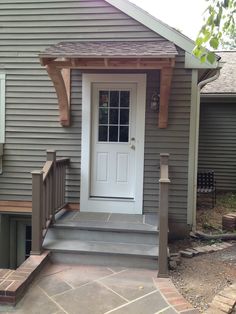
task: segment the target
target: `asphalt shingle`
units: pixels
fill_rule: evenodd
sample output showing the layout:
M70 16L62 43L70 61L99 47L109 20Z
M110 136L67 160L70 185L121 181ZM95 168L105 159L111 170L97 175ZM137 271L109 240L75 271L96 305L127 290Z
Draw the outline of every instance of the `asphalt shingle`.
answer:
M46 49L44 52L40 53L40 57L74 57L72 58L101 57L156 57L161 58L166 57L170 58L175 57L178 53L174 44L166 40L159 40L157 41L85 41L81 42L77 41L71 42L61 42Z

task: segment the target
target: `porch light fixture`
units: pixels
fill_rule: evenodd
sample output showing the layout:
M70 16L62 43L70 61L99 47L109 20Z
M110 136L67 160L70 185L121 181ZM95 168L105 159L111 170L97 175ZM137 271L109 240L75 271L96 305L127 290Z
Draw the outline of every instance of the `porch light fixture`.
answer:
M151 110L158 112L159 112L160 99L160 95L159 93L155 91L156 92L153 92L151 99L151 101L150 106Z

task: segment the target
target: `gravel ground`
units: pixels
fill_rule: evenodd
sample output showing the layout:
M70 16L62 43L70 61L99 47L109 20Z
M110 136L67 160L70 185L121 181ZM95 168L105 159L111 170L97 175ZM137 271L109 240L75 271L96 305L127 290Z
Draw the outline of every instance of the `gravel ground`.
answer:
M201 312L205 311L208 307L208 305L214 297L217 294L226 287L236 281L236 242L232 247L216 252L208 254L196 256L192 258L181 258L181 263L176 270L170 272L173 281L177 288L190 303ZM177 245L172 245L173 251L182 244L179 241ZM186 240L182 246L187 247ZM195 244L188 246L191 247L197 246Z

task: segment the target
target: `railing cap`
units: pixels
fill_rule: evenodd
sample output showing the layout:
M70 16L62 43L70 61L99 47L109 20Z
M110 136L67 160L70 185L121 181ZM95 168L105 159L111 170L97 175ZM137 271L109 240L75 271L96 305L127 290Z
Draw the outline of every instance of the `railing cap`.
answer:
M50 149L46 150L47 154L48 152L51 153L56 153L56 150Z
M168 153L160 153L160 156L163 157L169 157L171 155Z
M35 170L30 173L33 175L40 175L44 173L42 170Z
M170 183L171 182L170 179L159 179L159 183Z
M47 150L46 153L47 157L47 161L56 161L56 151L54 150Z

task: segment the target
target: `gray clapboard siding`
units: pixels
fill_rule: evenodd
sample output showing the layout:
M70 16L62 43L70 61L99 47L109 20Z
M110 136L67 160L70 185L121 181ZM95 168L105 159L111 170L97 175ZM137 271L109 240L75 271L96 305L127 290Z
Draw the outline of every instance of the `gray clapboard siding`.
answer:
M236 103L202 103L201 106L200 125L199 144L199 170L213 169L215 172L217 187L218 190L232 191L236 191Z
M0 177L0 199L21 199L31 200L31 178L30 171L41 168L45 160L45 149L54 149L58 151L58 157L71 157L71 167L68 173L68 199L72 202L79 202L80 168L81 118L81 77L74 77L72 91L72 110L71 114L72 124L70 128L62 128L58 121L58 106L54 88L44 69L39 64L38 53L50 45L65 40L92 40L107 39L148 40L152 39L159 40L159 36L129 17L103 1L43 0L1 0L0 5L0 68L5 70L7 75L6 86L6 143L4 147L4 173Z
M158 114L151 111L150 106L151 94L159 85L159 77L154 73L148 75L147 99L146 118L145 155L144 178L144 208L146 212L153 212L157 210L159 201L159 185L158 181L159 175L159 155L161 152L170 153L170 178L172 182L170 186L170 220L182 223L186 223L187 215L187 192L188 170L188 158L189 136L191 86L191 71L184 69L184 64L183 53L180 49L176 62L177 67L174 71L170 100L168 129L159 129L157 125L158 118Z
M161 40L159 36L129 17L103 1L88 0L84 1L62 0L1 0L0 7L0 64L5 70L7 74L6 87L6 143L4 149L4 173L0 177L0 199L14 199L31 200L31 171L42 167L45 160L45 149L54 149L58 151L58 157L71 157L71 166L67 175L67 197L70 202L78 202L80 187L81 99L81 73L77 70L72 70L71 113L72 124L70 128L62 128L58 122L58 106L54 88L44 69L39 64L38 53L50 45L65 40ZM169 124L168 129L160 130L157 126L158 117L156 113L151 112L149 106L152 92L159 87L159 72L149 71L148 76L145 157L144 182L144 211L149 212L157 210L159 193L158 183L159 173L159 152L167 152L171 154L170 163L170 173L172 182L170 190L170 203L171 219L186 223L187 191L187 177L190 97L191 89L191 73L184 69L184 54L180 49L172 84L172 91L170 99Z

